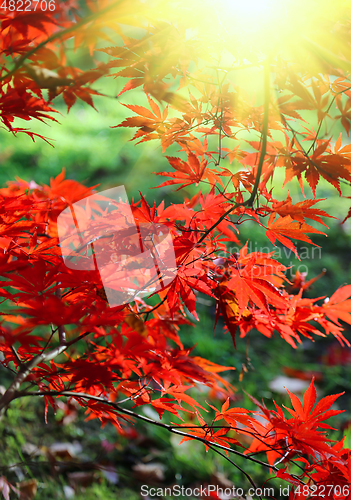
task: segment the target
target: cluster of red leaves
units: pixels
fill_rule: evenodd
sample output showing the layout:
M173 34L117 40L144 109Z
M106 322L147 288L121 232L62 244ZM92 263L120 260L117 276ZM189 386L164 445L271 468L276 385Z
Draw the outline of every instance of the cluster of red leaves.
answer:
M38 186L33 182L19 181L0 191L1 201L1 271L3 287L0 291L3 319L1 330L1 349L6 357L5 365L12 362L20 369L19 360L23 364L48 350L54 333L59 328L65 326L67 342L73 346L67 350L67 361L41 363L33 369L27 380L49 390L72 390L96 396L107 395L114 401L120 393L134 400L136 404L152 404L161 415L165 409L175 414L181 409L180 402L184 401L192 406L197 406L196 401L184 393L196 383L206 384L220 391L231 391L231 386L217 374L226 369L197 357L191 357L189 348L185 350L178 335L179 324L190 323L183 314L169 308L166 304L155 311L150 319L142 321L140 311L148 312L151 307L140 301L133 307L110 308L98 292L103 287L96 271L74 272L63 264L58 244L56 219L59 213L68 205L91 194L92 190L83 186L72 180L65 180L63 172L47 186ZM143 199L141 207L134 207L135 217L140 220L155 219L156 215ZM89 344L95 348L78 357L75 344L90 334ZM153 395L158 393L162 396L152 400ZM166 339L171 340L175 347L170 346ZM193 280L185 274L183 279ZM166 393L172 398L164 399ZM169 302L175 302L170 296Z
M296 395L288 391L293 409L286 408L291 417L286 418L282 409L275 403L276 410L269 411L266 406L255 401L261 412L259 420L252 420L248 426L255 437L250 447L245 453L249 454L259 451L265 451L270 464L287 463L292 461L300 466L301 474L294 475L289 472L289 465L280 468L276 476L289 482L294 486L290 498L301 499L313 497L314 492L319 491L322 497L332 500L336 498L343 499L350 498L349 486L351 482L350 470L351 450L343 448L343 441L333 442L326 436L326 430L333 429L324 421L338 414L343 411L329 409L341 394L323 397L316 405L316 392L313 381L305 393L303 399L303 404ZM308 476L305 485L300 481ZM328 486L328 490L323 489L323 485Z
M18 180L1 190L1 246L2 304L1 349L5 356L4 364L14 363L18 370L41 354L43 358L28 374L26 380L29 385L37 385L48 403L55 407L54 393L69 393L93 416L105 423L111 421L121 433L126 416L93 397L106 398L114 404L122 395L134 402L135 406L150 404L162 416L165 411L181 418L187 413L196 412L200 426L195 430L191 430L187 439L194 435L210 444L214 443L227 447L241 442L230 435L230 429L256 437L248 452L267 451L270 465L282 456L281 448L289 450L284 459L307 453L317 461L320 454L332 469L336 452L327 457L330 447L326 437L319 429L321 420L338 412L324 413L326 403L320 402L312 413L314 390L312 386L306 394L304 414L296 397L291 395L295 411L292 419L286 420L281 410L271 412L259 405L268 423L264 424L243 408L229 408L228 401L216 415L214 422L224 419L228 425L213 432L199 412L204 409L188 391L197 384L203 384L229 395L233 389L219 373L230 368L216 365L204 359L191 356L191 350L184 348L178 334L180 325L189 322L184 311L184 305L196 316L196 294L200 292L217 299L217 316L221 313L234 341L237 327L243 336L253 327L270 337L274 330L293 346L303 336L333 334L341 341L349 342L343 337L340 320L351 323L350 307L351 285L341 288L319 306L316 299L302 299L302 286L298 295L290 295L284 288L286 268L267 253L248 253L246 244L237 255L214 259L210 253L224 245L215 238L197 245L201 235L223 212L223 198L210 193L207 197L201 196L199 202L204 208L199 212L185 203L182 207L150 207L145 200L131 205L136 222L166 223L172 228L179 275L159 294L164 301L154 310L140 299L134 305L109 308L99 291L103 288L97 271L72 271L63 264L58 245L56 221L59 213L68 205L94 192L72 180L65 180L63 172L46 187ZM46 359L45 355L60 328L64 328L66 336L66 359ZM185 232L176 227L177 220L184 220L193 231ZM82 351L78 346L86 341L90 347ZM230 228L223 221L223 234ZM327 397L326 401L332 403L337 397ZM289 477L284 468L284 480ZM82 399L84 394L92 399Z
M24 128L12 126L16 117L28 121L32 119L57 121L51 114L56 111L52 105L52 100L61 93L69 110L78 98L93 106L92 95L100 94L91 88L91 84L109 71L103 64L98 64L92 70L84 71L80 68L67 65L66 47L67 41L77 28L77 23L82 23L79 33L80 38L89 30L94 19L94 13L90 17L90 23L80 18L78 2L74 0L69 0L65 2L55 2L53 10L44 11L36 8L34 3L22 11L2 9L0 15L0 119L6 128L14 134L21 132L25 133L33 139L38 136L46 140L43 136L32 132ZM78 33L75 41L78 45Z
M182 440L197 439L203 440L207 449L215 443L229 450L231 444L242 446L243 442L251 441L250 446L243 452L247 457L254 456L260 452L266 453L271 470L275 472L275 477L288 482L293 486L289 499L307 499L319 495L315 492L321 492L320 497L330 500L345 500L351 498L349 489L351 482L350 469L351 451L343 446L343 441L332 441L327 436L326 431L333 428L324 421L342 412L342 410L329 409L342 394L323 397L316 405L316 392L313 379L303 398L303 402L294 394L287 390L294 409L285 408L290 415L288 419L284 414L283 409L274 402L275 410L269 410L265 405L250 397L259 410L251 411L238 407L229 407L229 397L219 410L209 405L215 412L215 416L211 424L207 424L198 413L199 426L188 430L189 435ZM298 473L291 472L292 465L297 466ZM224 425L217 430L219 421L225 421ZM183 424L183 428L190 426Z
M197 320L196 302L200 292L216 302L216 322L221 316L235 343L238 330L242 338L253 328L270 338L275 332L295 348L303 337L334 335L341 343L350 344L344 336L342 322L351 324L351 285L342 286L329 298L305 298L302 294L313 281L297 274L293 284L286 277L287 268L274 258L273 252L248 252L248 245L240 246L238 226L247 220L262 227L271 244L278 242L298 255L294 240L314 244L309 235L323 234L315 225L326 225L322 218L333 216L315 207L317 186L322 177L342 194L340 183L351 182L351 148L338 139L333 146L327 132L321 137L321 129L339 121L349 135L351 93L346 73L349 44L340 45L337 59L327 58L317 71L315 66L326 49L314 44L315 60L310 70L292 55L289 61L281 54L269 61L264 103L255 101L233 81L231 72L242 69L242 58L233 50L232 66L222 67L215 51L224 49L220 38L213 43L210 64L202 59L207 36L195 21L193 37L185 20L191 18L179 8L170 22L138 0L114 2L88 0L84 11L75 0L57 4L55 12L0 12L0 120L11 133L24 132L33 138L36 134L14 124L15 120L53 120L54 99L61 94L69 110L78 98L93 106L92 95L100 94L91 85L105 74L125 80L116 92L118 98L137 88L145 93L145 106L123 104L132 114L115 127L136 128L133 139L140 141L160 140L163 150L179 147L178 156L166 156L171 170L156 173L169 178L158 187L176 186L189 189L192 197L178 204L150 206L143 197L130 205L136 223L167 224L173 238L177 276L158 295L159 303L155 308L138 298L132 305L108 308L98 271L72 271L63 264L57 236L57 216L69 205L93 193L93 188L87 188L61 174L46 187L18 180L0 191L0 251L2 316L0 348L4 355L4 366L14 363L19 381L27 385L25 392L36 386L48 405L56 406L54 395L68 395L85 408L90 418L99 418L103 424L110 421L122 433L131 416L121 403L132 400L135 406L151 404L162 418L164 411L183 419L189 414L200 422L184 436L225 447L241 444L236 435L247 434L254 439L246 453L266 452L276 476L298 486L299 482L342 485L350 483L350 452L337 443L332 446L326 434L324 420L339 412L328 409L338 396L327 396L313 409L316 398L313 383L305 394L303 404L290 393L294 409L289 420L277 405L275 412L256 402L261 411L260 416L243 408L230 408L227 401L209 426L200 412L204 411L189 390L202 384L229 396L234 388L219 374L227 369L193 355L182 345L178 328L188 322L187 311ZM285 168L285 184L296 178L303 192L304 178L314 197L294 204L289 194L284 200L275 199L267 187L279 168ZM74 51L88 47L92 67L88 70L67 64L67 47L73 42ZM325 25L325 32L343 39L350 26L340 21L338 26ZM315 113L318 123L317 132L306 127L305 112ZM289 472L288 463L297 459L303 464L300 478ZM18 396L19 387L10 387L2 402ZM133 26L136 38L124 35L124 25ZM256 56L253 63L259 70L268 64ZM242 247L237 253L227 250L230 242ZM251 130L256 140L238 140ZM214 423L223 420L227 424L214 431ZM101 49L101 42L112 44ZM190 428L186 422L178 427Z

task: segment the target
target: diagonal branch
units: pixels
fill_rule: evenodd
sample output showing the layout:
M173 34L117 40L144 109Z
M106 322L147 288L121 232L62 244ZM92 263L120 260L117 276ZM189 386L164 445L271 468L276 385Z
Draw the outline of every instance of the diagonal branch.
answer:
M34 357L28 362L22 365L14 380L12 382L6 391L0 399L0 417L2 416L10 402L18 397L18 392L21 385L26 379L30 373L33 368L39 364L45 361L49 361L57 356L67 349L68 345L60 345L48 352L44 352Z
M13 399L14 399L26 396L64 396L91 400L111 406L119 412L129 416L157 426L165 429L172 433L185 437L189 437L211 446L242 457L272 470L278 471L279 469L274 466L259 460L249 455L245 455L238 451L213 442L201 437L182 431L177 427L155 420L122 407L118 404L101 397L95 396L89 394L71 391L56 391L48 390L50 391L18 392Z
M19 391L20 387L26 380L32 369L41 363L49 361L53 359L69 348L71 346L91 333L92 332L85 332L68 342L66 340L64 326L58 327L60 345L50 351L46 351L47 343L41 353L35 356L29 361L26 363L20 362L20 368L12 382L0 399L0 420L9 404L21 394Z

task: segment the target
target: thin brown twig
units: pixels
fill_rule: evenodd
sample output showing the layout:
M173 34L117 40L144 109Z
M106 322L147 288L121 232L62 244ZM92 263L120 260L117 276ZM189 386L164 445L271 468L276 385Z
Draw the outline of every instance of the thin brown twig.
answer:
M213 451L221 456L225 459L241 472L248 480L253 487L256 492L258 491L258 490L254 482L249 474L247 473L238 465L228 457L222 453L217 449L211 445L207 446ZM262 500L262 497L257 493L255 494Z
M15 347L12 344L11 349L11 350L19 366L21 367L23 363L20 357L19 356L17 351Z

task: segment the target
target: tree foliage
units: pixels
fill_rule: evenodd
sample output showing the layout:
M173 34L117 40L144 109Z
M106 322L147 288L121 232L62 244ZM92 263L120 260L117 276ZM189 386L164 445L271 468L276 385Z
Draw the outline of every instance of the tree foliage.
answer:
M136 408L150 404L161 417L168 412L178 424L157 423L187 440L198 439L209 448L228 454L240 454L270 470L274 477L289 481L295 488L291 498L310 498L314 486L332 485L324 499L349 499L351 451L328 438L326 420L339 412L330 408L339 395L328 396L317 402L313 380L302 401L289 392L293 408L271 410L254 399L257 412L237 407L230 399L234 389L221 374L230 369L194 355L181 344L181 326L189 322L186 309L197 319L196 305L200 293L216 299L216 322L220 316L235 345L254 328L268 338L275 334L295 348L305 338L332 335L342 344L351 345L344 335L344 323L351 324L351 285L342 286L329 297L305 298L306 284L300 275L291 284L286 276L287 268L270 253L248 251L248 245L239 243L241 223L258 224L272 245L279 243L299 255L293 241L299 240L313 245L313 235L326 233L329 214L318 207L317 188L323 178L342 195L342 186L351 182L351 147L341 142L350 132L351 82L349 78L350 20L337 1L333 15L326 10L326 2L321 2L307 34L300 16L289 17L289 31L250 36L226 19L226 9L203 3L89 0L82 6L75 0L56 4L55 10L1 11L0 120L10 133L38 136L30 129L17 126L19 120L58 120L55 105L61 95L69 111L78 98L94 108L93 98L100 93L92 86L106 76L114 77L128 117L113 126L134 129L133 142L153 141L161 145L170 170L156 173L166 179L158 187L165 189L192 187L194 196L179 203L151 205L142 197L130 205L136 224L166 224L172 236L176 259L176 278L148 301L137 297L132 304L109 308L98 271L74 271L64 265L58 243L57 218L64 209L95 192L96 187L86 187L60 173L48 186L19 180L0 190L0 240L2 317L0 346L4 356L3 366L16 368L13 381L0 400L2 412L17 397L44 395L46 411L62 396L77 401L89 417L112 423L119 433L127 433L136 418L149 422ZM204 384L222 393L226 401L210 421L190 389ZM285 170L285 184L297 178L303 195L306 187L311 189L311 197L299 202L275 198L276 172ZM240 82L240 73L252 67L258 81L255 98ZM73 50L89 50L90 68L71 66L68 55ZM127 104L133 88L145 95L145 105ZM333 140L333 126L340 123L345 132ZM251 442L244 451L240 435L250 436ZM230 252L230 243L242 246L239 253ZM267 462L256 459L257 452L266 453ZM291 472L291 464L299 464L299 475ZM309 122L318 123L315 131Z

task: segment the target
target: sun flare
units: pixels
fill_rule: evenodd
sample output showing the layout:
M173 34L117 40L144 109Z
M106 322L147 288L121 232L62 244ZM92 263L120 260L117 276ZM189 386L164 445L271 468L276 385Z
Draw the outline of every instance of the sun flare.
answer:
M235 23L235 25L251 32L256 32L270 25L276 26L277 22L285 24L288 20L288 15L287 4L292 0L226 0L228 1L216 2L217 9L222 11L221 14L223 20L224 18L223 14L225 10L225 18Z
M279 51L282 47L290 44L292 40L296 39L299 34L306 31L306 25L307 19L301 13L297 7L299 1L285 0L210 0L214 2L219 22L229 43L233 39L240 39L242 44L255 50L265 54Z
M200 31L213 40L216 36L220 37L224 46L231 51L238 49L244 58L253 53L264 55L275 55L280 52L296 52L304 45L306 37L318 43L321 41L326 42L326 36L333 33L333 25L343 16L343 10L350 8L350 0L334 0L332 7L330 0L201 0L200 3L196 0L188 2L189 8L197 13L189 17L189 22L194 22L200 27Z

